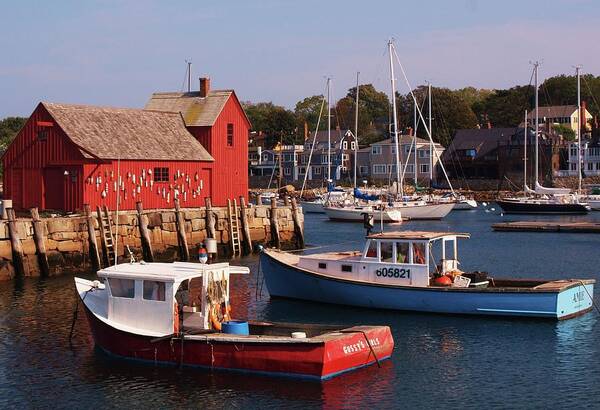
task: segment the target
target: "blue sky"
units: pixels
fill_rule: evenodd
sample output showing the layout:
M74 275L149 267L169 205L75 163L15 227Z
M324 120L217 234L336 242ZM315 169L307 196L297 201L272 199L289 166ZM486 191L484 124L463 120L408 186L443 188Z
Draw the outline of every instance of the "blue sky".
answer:
M0 118L10 115L28 115L39 101L141 107L153 91L180 91L184 82L185 59L192 59L193 89L198 87L197 76L210 75L213 88L234 88L241 100L269 101L292 108L298 99L323 92L325 75L333 77L334 97L341 97L354 82L356 71L361 71L361 82L369 82L386 92L389 87L386 42L389 37L395 38L397 49L413 87L428 80L437 86L457 88L469 85L485 88L501 88L528 83L531 69L529 60L543 60L540 72L542 77L572 72L575 64L582 64L585 72L600 75L600 56L596 43L600 37L600 2L592 0L514 0L326 1L224 1L22 1L4 2L0 19ZM399 81L400 91L407 91L403 81Z

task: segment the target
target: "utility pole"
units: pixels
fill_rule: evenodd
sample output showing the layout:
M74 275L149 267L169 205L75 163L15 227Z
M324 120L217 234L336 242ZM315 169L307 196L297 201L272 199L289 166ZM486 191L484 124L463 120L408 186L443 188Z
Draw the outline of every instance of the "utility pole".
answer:
M187 65L188 83L188 92L191 92L191 61L186 60Z
M524 121L524 187L524 191L526 191L527 183L527 143L528 133L527 114L527 110L525 110Z

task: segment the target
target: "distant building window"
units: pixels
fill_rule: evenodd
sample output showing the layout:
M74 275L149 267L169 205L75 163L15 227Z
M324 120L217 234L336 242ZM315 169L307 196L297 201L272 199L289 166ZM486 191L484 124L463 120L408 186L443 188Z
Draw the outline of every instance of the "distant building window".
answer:
M304 167L299 167L299 174L300 174L304 175L306 171L306 168Z
M419 150L418 151L418 158L428 158L429 156L429 150L421 149Z
M386 172L386 168L387 168L385 164L377 164L373 165L373 174L385 174Z
M38 141L45 141L47 140L48 132L46 129L42 129L37 132L37 137Z
M291 175L291 168L286 167L285 169L284 167L284 175L288 176Z
M600 162L596 162L595 164L595 168L596 170L600 170Z
M169 168L167 167L155 167L153 173L154 171L154 182L169 182Z
M321 175L321 167L315 167L314 170L315 175Z
M382 147L379 145L373 145L372 148L372 154L375 155L380 155L382 152Z
M406 173L410 174L414 173L414 164L407 164L406 167Z
M396 172L396 166L395 164L393 165L388 164L387 167L387 172L391 174L395 174Z
M368 171L369 167L367 166L360 166L359 169L359 173L362 175L367 175L368 173Z
M143 299L148 300L161 301L165 301L165 283L158 281L148 281L144 280L143 283Z
M232 147L234 143L234 126L232 123L228 123L230 124L227 124L227 145Z
M469 149L465 150L465 155L468 157L474 158L476 155L476 150L474 149Z
M419 169L420 173L428 173L429 171L429 164L420 164Z
M343 146L343 150L347 150L348 148L348 146L347 141L344 141L342 145Z
M570 168L572 171L576 171L577 168L577 164L575 163L571 163L570 166Z
M352 141L351 144L351 149L354 150L355 150L356 145L354 141Z
M588 170L591 171L593 170L593 163L589 162L591 163L588 163Z
M134 285L135 281L130 279L123 279L110 278L108 281L112 296L122 298L134 298L134 291L135 287Z

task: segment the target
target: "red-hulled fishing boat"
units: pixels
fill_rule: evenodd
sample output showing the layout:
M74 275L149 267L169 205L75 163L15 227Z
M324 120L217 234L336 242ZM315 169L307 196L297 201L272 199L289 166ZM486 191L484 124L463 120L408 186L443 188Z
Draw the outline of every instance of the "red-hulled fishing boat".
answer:
M357 326L351 327L307 324L234 321L230 320L229 289L230 274L247 273L247 268L230 266L226 263L204 264L188 263L148 263L140 262L113 266L97 272L102 282L75 278L76 288L83 303L96 345L111 355L156 363L205 367L211 369L234 370L323 380L351 370L373 364L390 357L395 344L388 326Z

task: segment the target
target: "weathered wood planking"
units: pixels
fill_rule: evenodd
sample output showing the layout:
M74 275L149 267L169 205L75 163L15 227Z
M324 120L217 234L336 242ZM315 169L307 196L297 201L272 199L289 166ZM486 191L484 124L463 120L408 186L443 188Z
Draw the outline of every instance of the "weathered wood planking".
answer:
M552 232L575 233L600 233L600 223L586 222L556 222L534 221L518 221L514 222L506 222L496 223L491 226L494 231L515 232Z

